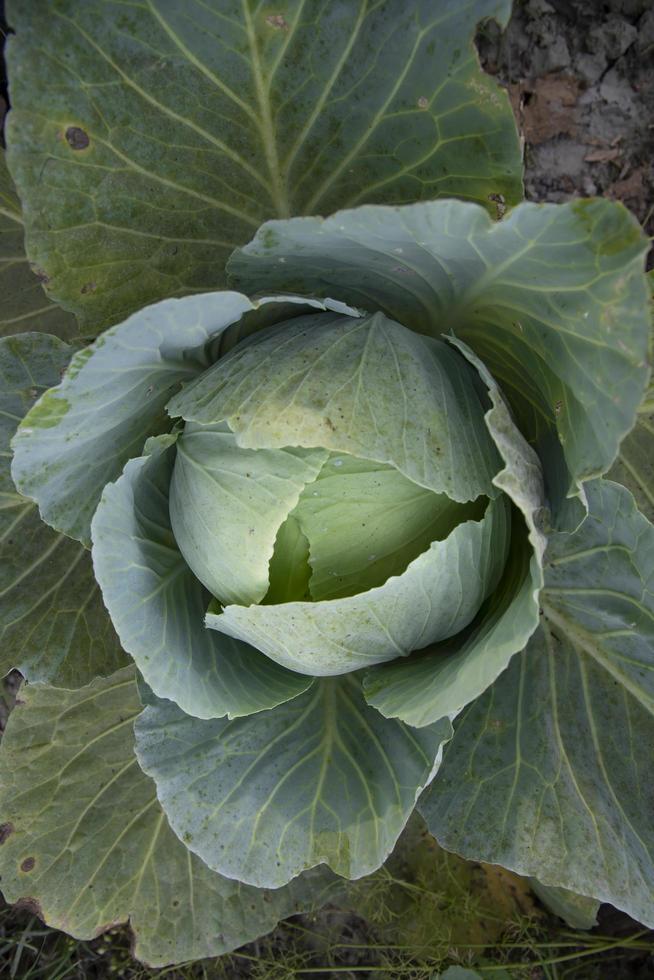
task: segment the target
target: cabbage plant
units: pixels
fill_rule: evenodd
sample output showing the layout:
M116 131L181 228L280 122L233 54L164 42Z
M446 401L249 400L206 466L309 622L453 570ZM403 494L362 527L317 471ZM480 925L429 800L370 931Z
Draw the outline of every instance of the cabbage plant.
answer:
M647 243L626 210L605 201L519 206L497 224L477 205L448 200L399 208L368 206L324 218L271 221L230 262L229 271L242 292L223 291L164 301L139 311L75 355L58 385L46 391L24 417L13 440L12 476L20 492L38 503L43 521L92 548L93 569L122 648L137 665L143 710L135 723L137 764L156 784L157 798L176 837L211 870L256 889L277 889L321 866L349 880L373 872L386 859L416 804L444 846L626 908L645 922L652 916L646 861L650 703L652 527L620 485L601 479L634 421L648 381L649 316L643 258Z
M214 955L262 934L294 911L347 900L347 885L383 865L415 809L444 848L536 878L540 894L572 899L583 912L606 900L653 926L654 563L650 290L643 266L648 243L634 218L619 204L595 199L556 205L519 204L518 146L506 99L480 71L469 38L478 17L510 13L504 0L476 0L453 11L435 3L355 5L299 3L256 24L246 3L219 35L224 45L246 32L256 93L236 93L229 60L204 47L204 33L172 3L148 2L108 25L98 4L56 0L51 27L87 84L71 88L68 69L37 57L43 35L17 5L9 150L25 214L8 199L1 220L26 225L28 250L51 296L79 315L85 342L60 307L18 306L15 319L38 330L46 316L63 339L36 331L0 339L0 410L3 571L0 611L3 668L18 667L27 679L0 750L0 870L6 899L23 902L53 925L87 938L129 918L139 958L157 965ZM157 44L183 77L175 119L188 140L171 151L170 108L158 89L168 77ZM401 69L362 65L369 38L396 36ZM285 96L306 48L319 95L298 86L293 125ZM347 15L357 19L342 50L323 44ZM214 1L191 5L198 22L214 31ZM342 124L344 93L370 128ZM207 249L223 227L227 271ZM141 128L123 125L147 101ZM280 139L272 145L272 93ZM256 163L241 167L245 139Z

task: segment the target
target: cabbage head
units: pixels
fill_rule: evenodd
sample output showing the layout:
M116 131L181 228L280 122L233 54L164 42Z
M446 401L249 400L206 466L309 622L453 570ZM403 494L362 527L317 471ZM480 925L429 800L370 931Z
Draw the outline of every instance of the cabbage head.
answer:
M645 764L624 732L651 732L652 618L653 529L623 487L603 479L635 421L648 381L649 312L643 258L648 243L623 207L604 201L518 206L495 224L479 205L441 201L400 207L366 206L331 216L271 221L229 263L234 290L190 295L144 308L75 354L61 381L35 402L14 437L13 477L21 493L37 501L44 522L91 548L94 572L121 645L137 665L143 710L135 724L138 765L155 781L159 801L176 837L210 869L251 886L277 888L320 864L350 879L375 871L388 856L417 803L444 846L628 908L644 922L653 919L647 877L645 810L637 799ZM620 838L624 857L611 858L611 844Z

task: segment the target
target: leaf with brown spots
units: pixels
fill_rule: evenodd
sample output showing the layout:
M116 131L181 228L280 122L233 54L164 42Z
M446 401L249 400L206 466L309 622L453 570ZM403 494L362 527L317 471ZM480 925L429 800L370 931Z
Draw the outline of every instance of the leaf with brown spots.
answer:
M141 709L132 667L73 692L32 684L26 690L24 708L12 714L0 751L0 819L14 828L0 849L0 870L5 898L35 912L49 924L82 939L91 939L112 926L129 920L135 936L135 955L154 966L218 955L270 930L281 917L327 902L340 887L335 877L320 870L272 893L251 888L213 873L172 834L157 800L153 782L140 770L133 752L132 722Z
M66 339L74 337L78 331L74 316L53 303L46 291L49 284L48 274L36 265L30 265L25 253L24 240L25 234L21 206L5 163L4 154L0 149L0 298L0 337L18 333L22 331L42 331Z
M511 0L382 0L287 0L279 6L229 0L135 0L129 4L98 0L33 0L8 2L7 17L15 32L6 45L13 103L7 133L11 168L26 205L30 257L49 276L49 293L79 315L86 332L97 332L151 302L223 285L223 267L233 248L246 242L264 219L326 212L368 202L395 204L452 195L481 202L494 214L487 195L499 192L510 206L522 198L522 160L513 117L505 91L481 71L473 40L477 23L490 17L505 25L511 12ZM52 52L74 53L70 64ZM93 280L96 290L82 289Z

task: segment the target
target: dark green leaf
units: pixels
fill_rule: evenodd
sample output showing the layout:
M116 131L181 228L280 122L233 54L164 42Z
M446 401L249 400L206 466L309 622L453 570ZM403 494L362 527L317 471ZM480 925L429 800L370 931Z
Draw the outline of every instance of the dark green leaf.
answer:
M74 317L49 300L42 287L47 284L47 276L43 271L31 268L25 253L23 220L20 203L14 190L13 183L6 167L4 152L0 149L0 293L2 304L0 311L0 337L23 331L44 331L66 340L77 335L77 325Z
M70 358L71 349L60 340L45 334L31 333L0 339L0 675L16 667L31 681L43 681L65 687L78 687L87 683L95 676L112 673L127 661L105 610L94 576L90 553L79 544L54 531L42 523L35 505L16 491L10 476L10 440L20 419L42 391L57 383Z
M323 904L332 897L339 884L323 869L303 876L287 887L273 892L259 890L219 876L193 854L172 833L156 797L154 784L141 770L134 755L133 718L141 711L132 667L73 692L32 684L21 695L22 703L13 711L0 751L0 816L3 843L0 853L3 892L8 902L23 900L50 925L88 940L117 924L128 921L135 936L134 955L154 966L219 955L269 931L282 917Z
M80 316L86 331L108 326L151 301L222 285L226 257L269 217L330 211L368 201L402 202L454 195L481 201L495 213L495 200L515 203L521 196L521 155L513 117L505 91L481 71L472 39L480 19L495 17L504 24L510 13L510 0L418 0L408 5L404 0L285 0L277 6L244 0L137 0L128 4L106 0L19 0L8 4L7 16L17 35L9 39L7 55L13 95L8 130L10 166L26 206L29 256L48 275L50 294Z

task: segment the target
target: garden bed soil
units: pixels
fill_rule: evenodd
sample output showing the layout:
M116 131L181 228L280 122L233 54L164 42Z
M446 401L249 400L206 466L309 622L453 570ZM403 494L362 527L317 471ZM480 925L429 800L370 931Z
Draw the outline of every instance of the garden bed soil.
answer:
M503 36L495 24L484 25L477 38L483 67L507 88L525 144L525 194L530 200L560 202L575 196L604 195L623 202L638 218L650 235L654 234L654 7L653 0L517 0L509 26Z

